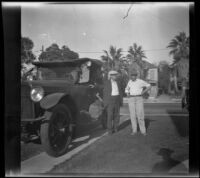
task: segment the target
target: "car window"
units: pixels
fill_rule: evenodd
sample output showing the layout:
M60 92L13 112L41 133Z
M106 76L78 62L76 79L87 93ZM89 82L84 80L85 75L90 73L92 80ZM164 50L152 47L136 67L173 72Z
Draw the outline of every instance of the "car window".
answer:
M75 67L69 74L69 78L71 78L73 82L73 83L77 83L79 80L81 72L81 69L79 67Z
M41 80L64 80L74 83L77 81L78 81L80 71L75 67L58 67L56 68L40 68L38 71L38 79Z
M81 67L81 72L79 80L79 83L85 83L89 82L90 76L90 70L89 66L88 66L85 64L84 63Z

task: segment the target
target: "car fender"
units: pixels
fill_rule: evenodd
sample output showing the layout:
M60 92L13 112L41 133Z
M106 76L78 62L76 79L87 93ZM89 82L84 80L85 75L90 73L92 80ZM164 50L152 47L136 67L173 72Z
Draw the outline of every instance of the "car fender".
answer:
M46 110L49 109L53 107L57 104L58 104L58 103L62 97L63 97L67 95L64 93L53 93L55 94L50 94L44 97L40 102L41 109L42 108Z

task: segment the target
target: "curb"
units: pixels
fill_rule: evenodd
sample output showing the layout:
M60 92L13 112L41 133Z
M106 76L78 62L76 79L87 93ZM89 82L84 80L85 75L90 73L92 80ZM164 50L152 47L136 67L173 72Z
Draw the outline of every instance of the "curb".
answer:
M144 98L144 103L158 103L162 104L163 102L163 104L168 103L181 103L181 99L176 99L166 100L162 100L164 101L157 99L149 99L145 100ZM123 103L128 103L128 98L123 98Z

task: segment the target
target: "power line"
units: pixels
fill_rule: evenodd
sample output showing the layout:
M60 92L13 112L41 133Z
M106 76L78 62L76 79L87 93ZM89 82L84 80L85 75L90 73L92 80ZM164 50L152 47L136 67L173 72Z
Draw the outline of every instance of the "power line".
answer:
M75 51L78 53L105 53L102 51ZM142 50L147 52L148 51L157 51L170 50L166 48L161 48L163 49L152 49L144 50ZM37 51L39 50L33 52L38 52L42 50ZM120 51L123 52L129 52L127 51Z
M77 51L77 53L105 53L102 51L103 52L99 51L95 51L97 52L93 51L94 52L91 51L89 52ZM143 50L144 51L157 51L170 50L168 49L162 48L164 49L155 49ZM123 52L129 52L127 51L120 51Z
M166 48L162 48L164 49L157 49L145 50L143 51L159 51L170 50Z

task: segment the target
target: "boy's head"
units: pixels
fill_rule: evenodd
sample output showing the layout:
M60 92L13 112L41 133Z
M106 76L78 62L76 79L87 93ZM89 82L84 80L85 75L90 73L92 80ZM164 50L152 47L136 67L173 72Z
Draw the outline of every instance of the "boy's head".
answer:
M132 71L130 77L132 78L130 79L134 81L135 79L136 81L137 75L137 71L133 70L135 71Z

